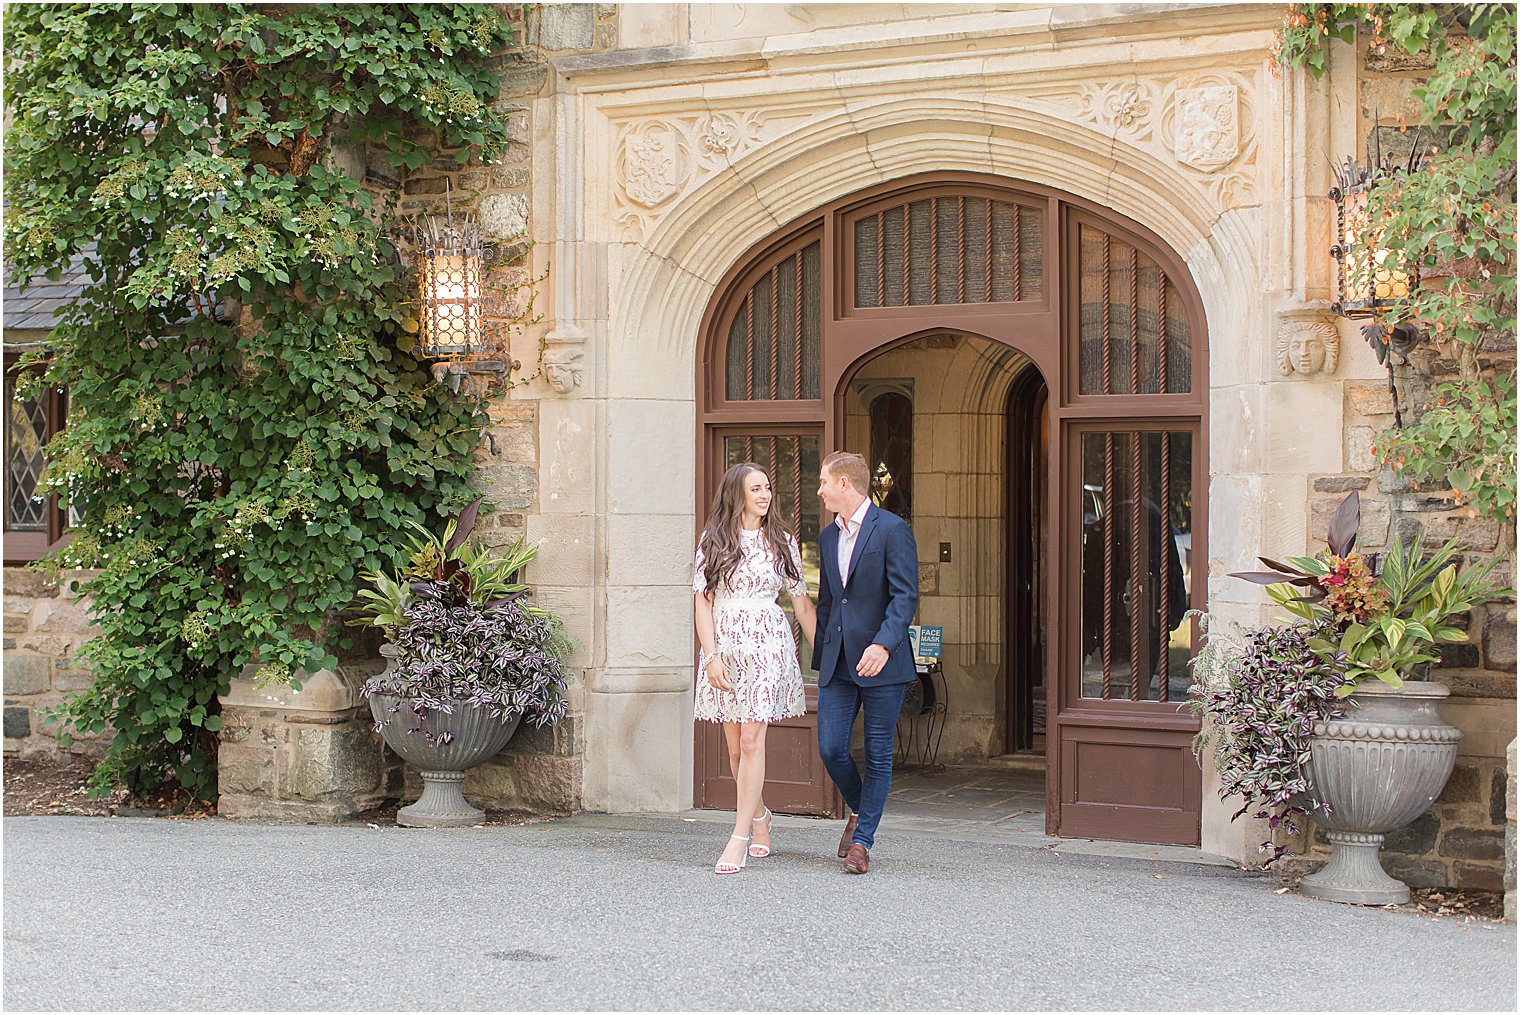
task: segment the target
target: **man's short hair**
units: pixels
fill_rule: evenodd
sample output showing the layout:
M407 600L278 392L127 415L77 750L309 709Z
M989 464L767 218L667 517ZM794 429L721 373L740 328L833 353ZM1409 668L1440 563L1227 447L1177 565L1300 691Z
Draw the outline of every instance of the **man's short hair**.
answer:
M848 480L855 491L868 497L871 489L870 471L863 456L857 453L842 451L830 453L821 464L833 478L843 477Z

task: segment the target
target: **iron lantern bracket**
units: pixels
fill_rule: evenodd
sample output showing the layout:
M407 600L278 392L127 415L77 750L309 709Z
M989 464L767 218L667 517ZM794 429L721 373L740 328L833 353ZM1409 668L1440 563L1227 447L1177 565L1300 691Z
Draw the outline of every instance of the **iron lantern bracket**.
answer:
M1385 365L1388 373L1388 386L1393 407L1395 428L1403 429L1403 424L1395 376L1395 365L1402 366L1407 364L1411 353L1428 340L1428 333L1423 326L1412 322L1401 322L1388 326L1379 320L1359 326L1363 338L1373 350L1380 364Z

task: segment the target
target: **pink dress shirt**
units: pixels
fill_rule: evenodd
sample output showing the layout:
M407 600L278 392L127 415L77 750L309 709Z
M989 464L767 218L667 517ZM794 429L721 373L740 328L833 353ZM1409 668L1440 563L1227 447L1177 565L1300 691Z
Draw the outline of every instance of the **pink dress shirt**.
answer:
M865 498L852 516L847 519L842 515L836 515L835 522L840 527L840 535L838 539L838 568L841 579L841 587L847 584L849 565L861 526L871 504L870 498Z

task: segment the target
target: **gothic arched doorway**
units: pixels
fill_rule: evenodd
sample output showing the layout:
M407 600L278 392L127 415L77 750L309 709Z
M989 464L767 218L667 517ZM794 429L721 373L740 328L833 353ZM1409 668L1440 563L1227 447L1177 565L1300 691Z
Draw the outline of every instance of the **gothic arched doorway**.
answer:
M820 458L846 440L848 406L862 396L850 383L862 364L888 349L933 333L972 335L1015 351L1038 371L1048 393L1048 463L1042 514L1051 521L1038 552L1044 577L1037 609L1046 699L1046 829L1052 834L1192 844L1198 842L1202 779L1189 747L1198 726L1184 707L1191 633L1182 613L1205 603L1204 574L1193 575L1191 560L1206 559L1207 344L1201 303L1182 260L1144 227L1077 198L1038 186L960 173L922 176L877 187L807 215L756 248L726 276L707 312L697 382L699 515L727 464L750 459L771 467L778 505L807 546L825 521L813 493ZM772 731L768 801L794 813L837 814L839 803L815 755L812 716ZM697 806L732 806L732 790L720 733L698 729L695 765ZM898 392L879 386L869 397L904 418ZM932 563L935 548L920 541L920 562Z

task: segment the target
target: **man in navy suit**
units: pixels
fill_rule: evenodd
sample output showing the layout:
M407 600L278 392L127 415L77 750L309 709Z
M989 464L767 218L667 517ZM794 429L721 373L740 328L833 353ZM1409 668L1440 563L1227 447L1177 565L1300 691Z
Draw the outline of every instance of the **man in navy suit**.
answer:
M907 633L918 601L918 564L916 542L905 520L876 506L869 501L870 471L859 454L835 451L822 462L818 494L825 508L837 517L819 536L821 572L813 666L818 672L818 736L821 759L852 811L837 850L849 874L865 874L890 785L895 725L909 684L917 675ZM850 752L850 742L855 718L864 711L865 774L861 774Z

